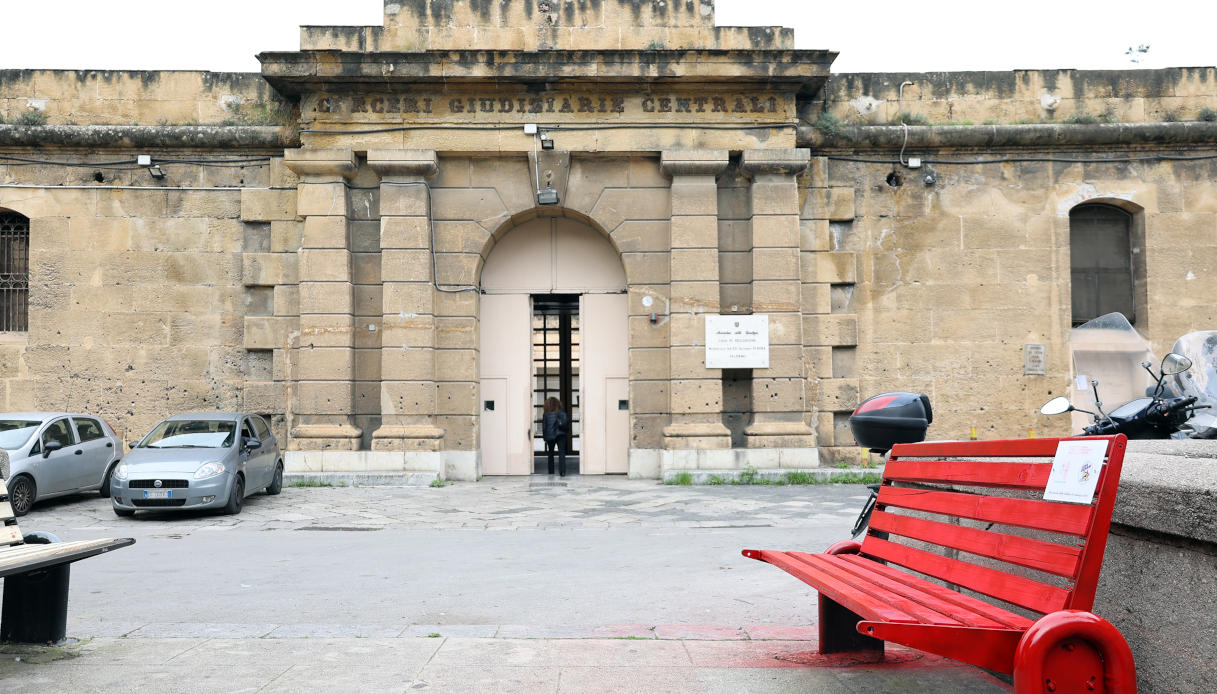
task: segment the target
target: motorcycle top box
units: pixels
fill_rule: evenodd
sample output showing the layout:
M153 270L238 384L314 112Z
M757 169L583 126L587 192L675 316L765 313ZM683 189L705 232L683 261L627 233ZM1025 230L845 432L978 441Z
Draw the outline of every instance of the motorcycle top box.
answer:
M856 442L876 453L884 453L897 443L912 443L924 441L933 414L927 395L907 392L892 392L874 396L862 402L849 418L849 424Z

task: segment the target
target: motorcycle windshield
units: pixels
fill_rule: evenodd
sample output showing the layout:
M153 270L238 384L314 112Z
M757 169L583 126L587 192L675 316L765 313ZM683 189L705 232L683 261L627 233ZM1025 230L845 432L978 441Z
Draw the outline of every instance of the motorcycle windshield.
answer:
M1173 346L1172 351L1188 358L1192 361L1192 365L1188 370L1170 377L1171 384L1174 390L1183 395L1197 397L1197 405L1207 405L1210 409L1199 409L1188 422L1199 437L1210 438L1217 436L1217 366L1217 331L1196 331L1180 337Z
M1069 396L1077 408L1096 411L1094 392L1090 382L1097 380L1099 397L1106 412L1133 400L1145 397L1154 384L1154 380L1141 365L1145 361L1155 362L1148 342L1134 329L1123 314L1112 313L1096 318L1073 329L1070 336L1074 378ZM1075 411L1072 422L1074 430L1079 430L1092 423L1092 417Z

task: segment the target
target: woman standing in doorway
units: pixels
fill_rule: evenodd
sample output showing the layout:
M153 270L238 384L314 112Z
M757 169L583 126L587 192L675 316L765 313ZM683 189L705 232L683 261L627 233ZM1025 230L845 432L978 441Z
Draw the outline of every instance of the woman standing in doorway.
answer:
M566 473L566 455L567 451L566 434L569 420L563 408L560 400L554 397L550 397L545 401L542 425L548 464L548 474L554 474L554 455L556 447L559 457L559 474L564 477Z

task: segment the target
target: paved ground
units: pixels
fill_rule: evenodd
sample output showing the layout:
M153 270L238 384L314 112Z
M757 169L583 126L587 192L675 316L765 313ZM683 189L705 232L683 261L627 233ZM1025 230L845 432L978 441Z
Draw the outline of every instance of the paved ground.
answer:
M21 522L24 530L50 530L65 539L128 536L138 539L133 547L74 565L68 634L79 641L63 648L2 647L0 691L283 691L352 690L458 692L701 692L1002 691L1005 686L978 670L896 648L882 664L815 656L815 593L781 571L739 556L744 546L821 549L844 536L867 492L861 485L785 487L674 487L624 479L568 477L565 483L536 476L439 487L286 488L280 497L253 496L240 516L145 514L121 520L95 495L43 503Z

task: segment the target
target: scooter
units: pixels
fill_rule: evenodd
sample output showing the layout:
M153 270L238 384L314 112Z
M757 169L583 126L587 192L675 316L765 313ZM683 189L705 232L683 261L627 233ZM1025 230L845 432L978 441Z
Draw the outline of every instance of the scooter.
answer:
M1094 423L1083 428L1083 434L1090 436L1123 433L1131 439L1163 439L1188 435L1180 433L1197 410L1208 408L1206 404L1197 405L1198 396L1168 389L1166 377L1182 374L1192 366L1192 359L1173 351L1163 359L1156 374L1147 359L1138 365L1148 374L1150 386L1144 390L1145 396L1132 398L1109 413L1104 411L1098 388L1100 380L1087 375L1101 372L1122 374L1121 364L1140 354L1148 354L1147 346L1121 313L1106 314L1076 328L1071 336L1079 390L1083 392L1086 385L1093 394L1095 411L1075 406L1067 397L1061 396L1052 399L1039 408L1043 415L1057 415L1075 411L1091 415ZM1135 378L1123 371L1125 388L1139 388Z

